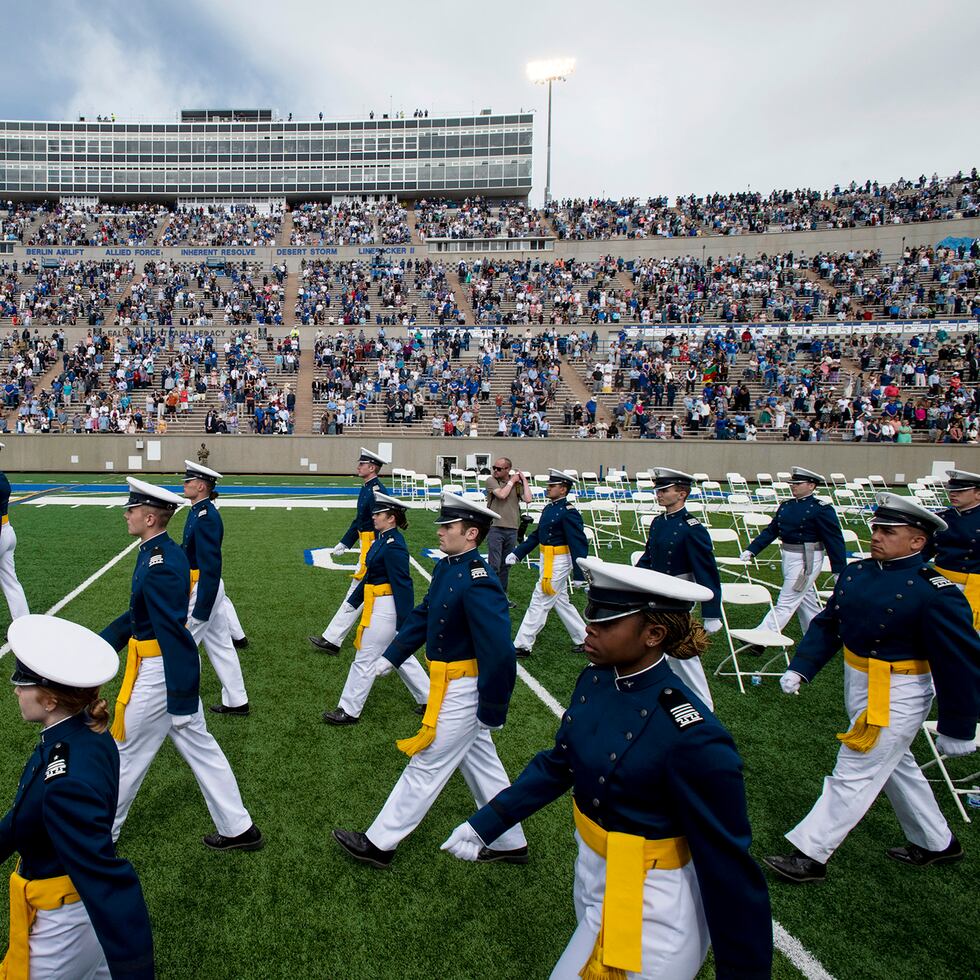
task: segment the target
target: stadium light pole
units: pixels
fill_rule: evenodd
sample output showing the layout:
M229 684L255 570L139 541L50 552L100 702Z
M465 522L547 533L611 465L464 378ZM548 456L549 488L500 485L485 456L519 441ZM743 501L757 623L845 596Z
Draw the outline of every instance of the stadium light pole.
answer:
M551 203L551 127L552 105L552 88L554 81L565 81L575 69L575 59L566 57L529 62L527 66L527 74L529 79L536 84L547 84L548 92L547 133L546 182L544 202L546 206Z

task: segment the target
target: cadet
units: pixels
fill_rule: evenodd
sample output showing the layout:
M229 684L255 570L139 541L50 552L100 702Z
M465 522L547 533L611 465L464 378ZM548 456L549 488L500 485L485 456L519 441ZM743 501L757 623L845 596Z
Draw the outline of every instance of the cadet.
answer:
M190 591L190 568L184 552L166 533L167 523L184 499L168 490L129 477L130 495L125 512L128 532L141 540L132 581L130 608L101 632L116 651L128 646L126 672L117 698L116 711L111 730L120 748L120 791L112 837L116 840L139 788L163 741L168 735L194 774L218 831L203 838L204 845L217 850L257 850L265 842L242 802L236 779L220 747L207 730L199 695L200 661L194 640L186 625Z
M766 616L759 627L782 632L796 611L803 633L807 630L813 618L821 609L815 586L825 554L829 557L832 573L836 576L847 566L846 553L841 529L834 506L820 502L814 495L817 485L825 483L823 476L801 467L792 467L790 481L793 498L780 504L770 525L753 540L741 556L745 561L754 558L779 536L781 542L783 583L773 611Z
M81 626L51 616L27 615L13 622L7 635L16 661L12 678L23 719L43 725L40 740L24 770L13 805L0 824L0 862L17 850L21 858L11 876L9 946L0 974L11 980L106 977L151 980L155 974L150 919L134 867L117 855L111 835L119 781L119 762L116 744L106 731L109 710L98 689L118 673L119 657L103 639Z
M404 663L424 642L430 669L430 690L427 708L418 735L398 741L397 746L411 758L380 812L366 833L335 829L333 833L339 844L355 858L379 868L388 867L399 843L416 828L458 767L480 807L510 784L489 732L503 727L516 678L516 668L506 596L495 574L477 550L496 516L486 505L444 491L437 523L439 546L446 556L436 564L428 593L410 615L375 667L379 677ZM516 826L500 836L498 849L482 851L479 860L524 863L528 860L527 843L521 828Z
M980 475L960 470L952 470L947 472L948 480L946 486L952 506L939 514L947 526L946 530L938 531L932 536L932 558L938 571L957 585L965 595L971 607L975 629L980 629Z
M386 490L378 478L381 469L386 461L380 456L362 447L357 465L357 474L363 481L358 497L355 517L340 541L330 552L335 557L339 557L355 544L359 544L360 560L345 598L321 636L310 636L309 640L315 647L333 655L338 653L346 635L357 620L361 606L353 607L347 601L358 587L366 572L366 556L375 539L372 513L374 489L384 494Z
M226 611L226 597L222 573L223 522L213 502L217 496L216 485L222 474L186 459L182 494L190 501L190 509L184 526L182 546L190 566L190 592L188 628L197 644L202 643L222 686L222 701L209 709L216 714L249 715L249 701L238 656L231 637Z
M372 505L374 526L378 536L366 556L366 574L346 601L354 608L363 607L354 645L356 651L337 709L323 713L323 721L334 726L356 724L375 680L375 666L414 607L414 588L410 572L409 553L401 530L407 529L406 504L375 490ZM410 655L397 670L417 703L419 714L423 712L428 699L429 679L416 658Z
M550 469L547 492L550 502L543 510L538 527L506 558L507 565L514 565L540 545L541 557L541 572L514 642L517 656L523 658L530 656L536 638L546 623L549 611L554 607L571 638L576 652L582 652L585 635L585 622L570 600L565 586L571 574L573 581L584 582L575 560L587 556L588 546L581 515L569 505L568 496L576 481L562 470Z
M709 643L703 629L689 614L695 602L711 601L710 589L652 571L586 558L578 562L588 578L586 652L592 663L582 672L551 749L540 752L511 786L454 831L442 847L458 858L472 861L505 830L572 789L578 847L574 892L578 926L551 976L553 980L631 976L679 980L697 975L711 942L718 976L769 978L772 954L771 914L764 877L749 853L750 831L739 755L729 733L700 700L669 668L665 652L698 656Z
M0 470L0 584L8 605L11 620L30 614L25 594L16 574L14 555L17 541L13 526L9 522L8 510L11 488L7 475ZM0 442L0 450L4 449L4 444Z
M654 471L657 501L666 511L651 522L647 545L636 566L697 583L711 590L713 596L701 606L705 630L710 634L721 629L721 583L710 537L706 528L688 512L685 505L695 478L681 471L658 466ZM668 665L713 711L713 704L708 683L699 657L680 660L668 656Z
M842 741L833 773L824 780L822 795L804 820L785 836L796 849L791 855L764 859L779 876L798 882L824 879L828 860L884 788L909 843L887 850L888 857L915 866L950 863L964 856L960 844L952 834L909 747L931 709L934 682L938 698L938 750L949 756L967 755L974 751L977 719L980 712L980 639L973 628L971 610L962 594L922 558L932 534L947 527L942 519L905 497L882 492L872 521L871 558L848 565L825 609L814 620L780 682L785 693L795 693L823 667L843 644L845 700L851 729L837 737Z

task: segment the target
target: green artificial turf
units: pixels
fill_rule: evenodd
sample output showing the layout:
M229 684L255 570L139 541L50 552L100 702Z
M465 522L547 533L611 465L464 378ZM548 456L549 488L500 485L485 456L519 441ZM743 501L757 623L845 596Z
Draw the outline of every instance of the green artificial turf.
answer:
M119 850L135 864L153 919L159 976L207 978L546 978L574 928L572 893L573 838L568 797L525 822L533 859L527 867L465 865L439 852L439 845L474 807L458 774L385 873L354 863L332 842L331 828L364 829L375 816L406 762L393 741L418 729L410 695L396 676L377 682L358 726L338 729L322 725L320 713L336 704L350 662L352 632L339 659L316 653L305 638L322 630L350 584L346 574L305 565L303 551L336 543L352 511L225 508L225 580L251 642L241 656L253 712L249 718L207 718L235 770L246 804L269 841L263 852L214 854L199 843L212 825L191 773L167 742L154 763L124 827ZM914 871L887 860L883 852L903 836L886 800L878 801L833 858L826 883L801 888L770 883L774 917L838 978L963 977L974 972L976 923L973 870L980 843L941 791L938 800L971 857L952 867ZM846 728L839 657L798 697L783 696L774 678L740 696L732 680L711 680L718 716L731 729L742 753L757 856L789 849L781 836L809 810L837 753L835 733ZM24 504L10 510L18 534L17 567L33 610L44 611L128 545L121 508ZM519 680L507 724L494 738L511 776L552 739L558 720ZM557 617L551 617L525 667L562 703L568 698L582 665ZM98 630L127 607L134 556L129 554L60 613ZM20 719L12 695L0 712L0 799L10 800L38 732ZM536 576L520 565L511 574L515 632ZM430 516L412 512L408 538L413 555L436 542ZM215 675L205 660L201 687L205 706L221 700ZM705 660L709 675L724 654L720 633ZM636 544L602 551L605 558L625 561ZM800 975L778 954L774 976ZM755 626L756 612L745 611L733 623ZM178 541L184 517L177 515L171 530ZM416 572L416 596L420 598L427 584ZM0 603L0 627L6 628L6 607Z

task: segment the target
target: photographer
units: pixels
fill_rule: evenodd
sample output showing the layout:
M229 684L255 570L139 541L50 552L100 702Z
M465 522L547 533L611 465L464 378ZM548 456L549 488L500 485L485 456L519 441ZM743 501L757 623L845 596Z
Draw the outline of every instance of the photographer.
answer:
M509 566L503 560L516 546L521 514L521 500L526 504L532 502L530 487L520 471L511 474L512 462L509 458L500 457L492 464L492 473L487 479L485 487L488 507L500 516L489 530L487 537L488 561L492 569L496 572L505 593L508 585ZM515 607L512 601L509 606Z

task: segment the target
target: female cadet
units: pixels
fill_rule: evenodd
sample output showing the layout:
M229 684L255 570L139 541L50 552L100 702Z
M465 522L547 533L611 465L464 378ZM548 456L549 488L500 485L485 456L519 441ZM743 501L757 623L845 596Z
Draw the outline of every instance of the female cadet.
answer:
M731 736L709 711L692 703L690 690L672 673L664 656L698 655L708 643L705 632L688 614L694 603L710 601L710 589L656 572L587 558L578 561L588 580L586 652L592 663L581 675L552 747L538 754L514 783L453 832L442 848L464 860L473 860L506 829L573 788L578 850L574 894L578 927L553 972L553 980L641 977L679 980L696 976L712 943L718 977L762 978L770 975L772 951L770 906L762 872L749 854L750 835L740 761Z
M362 607L361 617L354 643L356 652L337 709L323 713L324 722L336 726L356 724L375 680L375 663L385 651L414 607L414 590L409 567L409 552L401 531L408 527L405 504L374 489L372 508L373 524L377 537L365 556L366 574L346 601L354 608ZM423 712L428 698L429 686L428 675L415 657L409 657L397 670Z
M115 742L107 730L108 710L97 689L116 675L120 660L107 642L81 626L51 616L29 615L15 620L7 635L16 660L12 679L23 719L43 725L40 740L24 770L12 807L0 823L0 862L17 850L21 857L10 883L10 940L0 974L10 980L81 980L110 977L149 980L155 975L149 916L134 868L116 854L111 835L119 781L119 760Z

